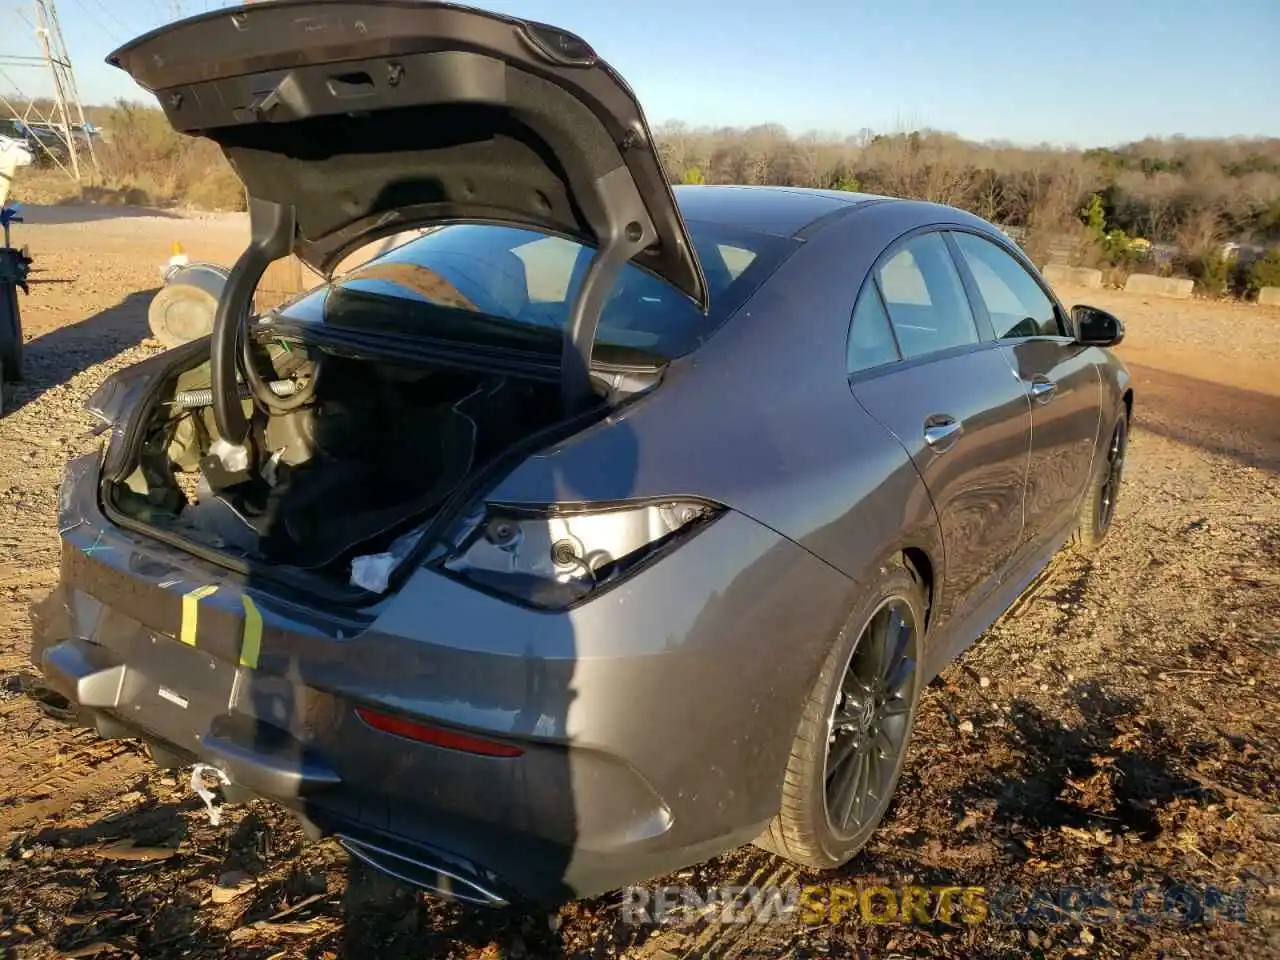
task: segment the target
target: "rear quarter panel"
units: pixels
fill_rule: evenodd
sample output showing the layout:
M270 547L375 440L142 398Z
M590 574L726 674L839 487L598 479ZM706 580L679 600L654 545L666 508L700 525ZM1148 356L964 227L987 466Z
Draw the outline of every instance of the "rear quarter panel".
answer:
M850 391L845 368L846 340L854 301L872 259L890 237L910 229L870 209L849 214L807 242L719 332L694 354L672 364L664 383L654 392L592 428L526 461L489 494L491 499L509 502L575 502L694 496L719 502L784 536L847 580L847 590L811 589L812 573L793 577L771 568L770 605L801 616L783 632L761 610L762 590L749 556L716 556L726 585L715 608L704 611L717 625L715 645L724 657L726 689L697 692L731 721L721 729L749 729L761 763L772 769L779 785L800 710L829 646L887 557L910 545L926 552L940 582L943 560L936 516L926 489L902 446L863 410ZM770 712L764 718L748 685L746 664L770 664ZM667 637L668 645L707 644L707 631ZM663 605L671 598L637 595L635 603ZM748 594L756 600L730 609L727 598ZM682 691L672 688L670 708L679 710ZM694 745L705 752L721 749L715 742ZM679 563L682 548L660 563Z
M915 225L891 214L901 205L887 203L856 211L822 230L789 259L741 310L697 352L672 364L663 386L600 424L523 463L492 492L492 499L517 502L568 502L690 495L718 501L785 535L856 581L866 576L886 554L910 545L925 549L942 569L936 519L926 490L902 446L861 408L850 391L845 368L845 349L853 303L873 259L886 242Z

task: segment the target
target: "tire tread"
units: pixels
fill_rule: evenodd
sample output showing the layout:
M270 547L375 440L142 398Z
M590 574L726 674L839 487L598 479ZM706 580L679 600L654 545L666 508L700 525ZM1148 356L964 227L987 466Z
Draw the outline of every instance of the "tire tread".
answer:
M835 672L843 670L851 647L857 640L842 632L827 654L812 691L806 699L790 752L782 784L780 809L756 844L803 867L822 871L838 867L856 854L857 848L838 856L824 846L817 833L827 825L814 823L814 803L809 784L814 780L814 766L820 768L824 762L827 701L833 695L832 686L840 681ZM924 607L918 580L903 564L897 563L885 571L889 578L904 577L915 593L920 609Z

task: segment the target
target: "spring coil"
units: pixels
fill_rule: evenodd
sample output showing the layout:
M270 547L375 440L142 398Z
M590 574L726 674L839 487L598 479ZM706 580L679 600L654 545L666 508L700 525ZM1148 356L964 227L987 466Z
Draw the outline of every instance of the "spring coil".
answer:
M211 406L213 402L213 388L178 391L169 405L182 409L190 409ZM302 385L297 381L290 379L269 381L268 385L274 395L284 398L295 395ZM250 396L249 387L241 382L238 386L238 393L242 399Z

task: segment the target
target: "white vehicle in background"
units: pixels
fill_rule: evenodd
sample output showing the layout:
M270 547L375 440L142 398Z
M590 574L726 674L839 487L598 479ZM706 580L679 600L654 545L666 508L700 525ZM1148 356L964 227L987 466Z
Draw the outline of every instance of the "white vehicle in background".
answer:
M29 166L33 163L34 158L28 144L23 140L0 135L0 208L4 207L7 201L17 168Z

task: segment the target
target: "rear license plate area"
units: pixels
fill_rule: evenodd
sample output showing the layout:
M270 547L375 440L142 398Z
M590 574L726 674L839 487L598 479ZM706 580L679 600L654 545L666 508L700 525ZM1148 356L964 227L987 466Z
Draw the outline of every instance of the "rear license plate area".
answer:
M202 651L166 636L144 633L132 654L126 658L125 696L120 708L122 719L180 747L195 750L217 717L226 715L235 688L237 668Z

